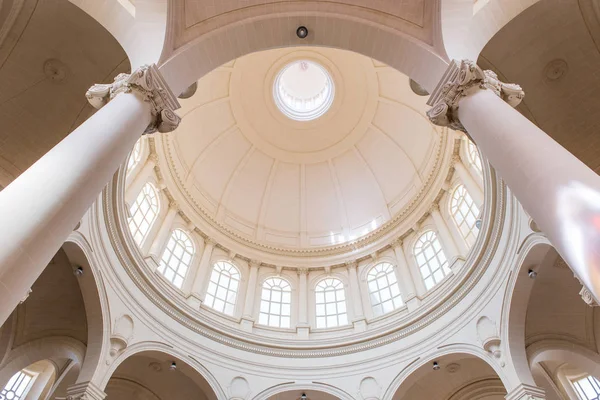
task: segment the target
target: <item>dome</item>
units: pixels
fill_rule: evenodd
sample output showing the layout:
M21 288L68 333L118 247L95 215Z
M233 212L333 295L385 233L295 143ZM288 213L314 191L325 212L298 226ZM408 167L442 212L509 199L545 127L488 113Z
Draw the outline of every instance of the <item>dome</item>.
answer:
M408 77L382 63L352 52L320 48L285 48L247 55L218 68L200 80L195 96L181 101L183 121L176 131L158 140L157 148L168 164L167 185L180 206L194 223L212 235L221 235L266 249L317 250L352 242L392 225L397 228L431 194L447 172L442 172L441 159L452 147L443 131L435 128L426 118L426 99L411 92Z

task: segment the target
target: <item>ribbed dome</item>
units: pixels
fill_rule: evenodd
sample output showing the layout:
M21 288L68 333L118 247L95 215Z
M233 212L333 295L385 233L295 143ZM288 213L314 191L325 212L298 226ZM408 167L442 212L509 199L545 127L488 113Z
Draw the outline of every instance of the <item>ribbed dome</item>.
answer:
M161 141L168 158L170 172L178 187L176 191L196 210L199 217L212 220L229 231L253 241L289 248L311 248L335 245L363 236L389 221L416 202L437 173L442 136L425 118L426 98L415 95L410 89L408 77L385 65L352 52L317 48L287 48L251 54L217 69L199 81L197 93L191 98L182 102L182 122L178 130ZM288 117L277 106L273 83L281 73L298 61L306 61L311 68L323 68L332 79L335 90L331 106L322 116L310 121L298 121Z

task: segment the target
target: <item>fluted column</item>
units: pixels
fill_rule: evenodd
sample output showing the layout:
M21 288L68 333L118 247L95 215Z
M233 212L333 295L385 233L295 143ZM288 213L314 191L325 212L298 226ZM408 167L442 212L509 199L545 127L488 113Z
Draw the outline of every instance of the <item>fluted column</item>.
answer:
M195 278L192 285L191 291L198 299L201 303L204 299L206 282L209 276L212 269L210 263L212 252L216 243L213 239L209 238L205 238L205 245L204 249L199 266L196 272Z
M255 260L251 260L249 264L250 268L244 306L243 314L243 318L247 320L254 321L254 305L257 286L258 273L260 268L261 262Z
M453 263L453 260L466 254L468 250L464 241L459 241L455 241L445 221L440 212L438 204L433 204L430 209L430 213L437 229L440 241L446 253L449 263ZM456 246L458 242L461 247Z
M600 177L583 163L513 108L523 99L524 93L518 85L499 82L494 72L481 70L475 63L464 59L463 62L452 61L442 79L430 97L429 103L435 106L427 113L432 122L468 132L481 151L539 227L547 236L562 257L593 295L596 302L600 301L600 224L597 217L600 211Z
M458 156L453 157L453 165L456 172L459 178L464 185L468 192L471 197L479 209L481 210L484 200L484 195L483 191L478 183L474 179L470 172L466 168L463 163L461 158Z
M125 193L125 199L126 203L130 206L135 200L139 194L142 188L148 180L148 177L152 175L154 169L158 162L158 156L155 154L150 154L145 161L144 165L141 170L137 173L135 177L127 186Z
M391 244L396 257L396 270L403 299L410 311L416 308L420 302L417 296L417 290L415 284L415 280L411 274L403 247L403 243L399 238Z
M357 263L353 261L354 262L347 262L346 265L349 276L349 283L350 293L346 294L351 298L354 316L353 323L356 329L357 324L364 325L365 315L363 308L363 304L357 271Z
M169 238L174 220L177 215L178 211L178 206L176 202L169 202L169 208L165 217L162 222L158 231L153 241L149 252L149 256L153 258L157 265L160 261L162 251L165 245Z
M99 108L105 106L81 125L0 192L0 298L0 326L5 321L50 261L115 172L144 130L151 132L157 129L165 131L174 129L180 120L173 112L179 105L155 66L139 68L130 75L120 74L114 84L93 86L86 95L91 104Z

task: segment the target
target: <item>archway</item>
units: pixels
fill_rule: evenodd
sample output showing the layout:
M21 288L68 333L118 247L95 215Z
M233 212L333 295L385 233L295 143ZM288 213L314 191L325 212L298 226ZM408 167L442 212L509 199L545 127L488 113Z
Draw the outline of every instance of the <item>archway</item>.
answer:
M503 400L507 392L502 380L495 369L490 364L474 354L449 352L438 357L431 356L408 368L399 375L400 384L393 385L385 398L394 400L440 399L457 400L462 399Z
M166 400L176 398L195 398L205 400L216 400L222 398L221 392L217 394L207 379L197 367L179 357L171 355L165 352L156 350L143 350L138 352L134 349L128 353L122 356L107 382L105 392L110 399L119 400Z
M350 394L340 389L333 386L316 382L310 382L312 383L300 384L294 383L278 385L267 389L256 395L252 400L304 400L301 395L306 394L306 400L351 400L355 398Z

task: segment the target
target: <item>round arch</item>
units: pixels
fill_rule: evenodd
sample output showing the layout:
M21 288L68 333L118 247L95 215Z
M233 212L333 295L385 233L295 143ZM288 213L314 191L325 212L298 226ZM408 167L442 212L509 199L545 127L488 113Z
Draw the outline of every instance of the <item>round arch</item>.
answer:
M225 25L193 40L161 59L160 70L173 92L179 93L209 72L227 62L249 53L280 47L307 45L338 48L355 52L385 63L415 80L430 92L434 89L447 67L447 63L431 46L404 33L376 23L366 18L362 18L319 10L318 4L305 6L302 12L284 12L249 18ZM310 32L314 32L309 40L302 41L295 36L298 22L305 20L310 22L307 26ZM350 14L351 6L346 5L344 9ZM332 30L326 27L337 27Z
M594 376L600 376L600 355L597 353L579 344L564 340L542 340L531 345L527 351L529 358L530 367L532 368L538 364L547 361L558 361L569 364L582 370Z
M192 369L196 373L206 382L214 394L214 399L226 399L227 397L225 392L214 375L198 360L190 358L187 353L169 346L165 344L156 342L149 343L137 343L126 348L122 353L117 356L109 367L105 370L104 375L101 379L99 387L102 389L106 388L111 378L115 373L118 367L124 363L128 359L137 355L147 355L156 353L173 358Z
M316 382L312 382L307 384L287 383L274 386L264 390L251 399L254 400L268 400L271 396L280 395L289 392L300 393L305 392L309 395L309 392L314 392L321 393L333 396L338 399L347 400L354 400L355 398L345 391L333 386Z
M432 362L452 358L460 357L467 358L474 358L488 365L495 373L506 389L510 387L509 379L504 370L497 363L493 361L491 355L478 346L470 345L453 345L445 347L440 351L430 354L423 358L417 359L408 365L396 376L387 389L382 398L384 400L392 400L397 392L402 389L404 385L417 380L424 375L426 370L430 370Z

